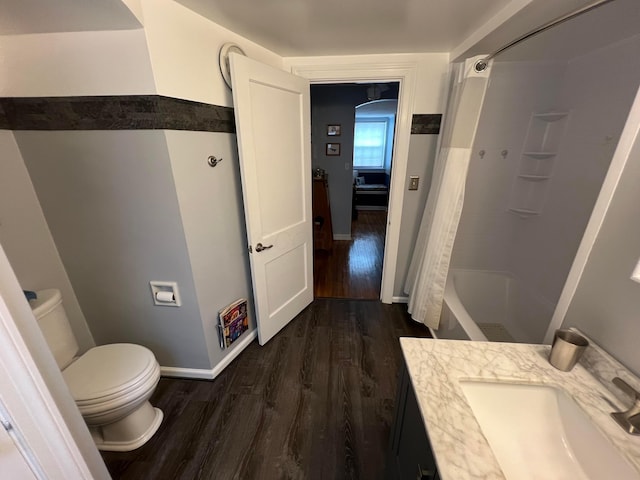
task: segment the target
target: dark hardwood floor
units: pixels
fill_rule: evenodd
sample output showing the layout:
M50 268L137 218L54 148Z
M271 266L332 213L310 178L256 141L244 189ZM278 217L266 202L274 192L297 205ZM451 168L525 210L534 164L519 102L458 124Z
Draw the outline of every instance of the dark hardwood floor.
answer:
M145 445L136 451L124 453L102 452L113 479L265 479L378 479L382 476L401 359L398 337L403 336L429 336L427 329L408 318L405 305L384 305L377 301L358 301L334 299L317 299L264 347L254 342L213 381L162 379L152 399L153 404L163 409L165 418L157 434Z
M331 251L319 250L314 251L314 292L316 298L378 299L380 295L387 211L378 211L360 210L358 214L358 219L352 222L352 239L348 241L334 241Z

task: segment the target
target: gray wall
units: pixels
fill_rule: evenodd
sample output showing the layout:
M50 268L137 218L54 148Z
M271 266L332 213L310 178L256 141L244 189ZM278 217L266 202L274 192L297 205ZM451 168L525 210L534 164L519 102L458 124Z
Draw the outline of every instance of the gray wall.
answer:
M187 246L210 359L215 367L230 350L220 350L217 333L218 311L238 298L247 298L249 303L250 330L255 329L255 322L247 246L239 165L235 135L227 133L176 131L165 131L166 137ZM224 160L212 169L205 161L212 154ZM238 348L238 341L230 349Z
M638 341L640 337L640 285L629 278L640 256L640 224L637 220L640 207L640 137L637 137L626 166L612 200L563 323L564 327L573 326L578 327L636 374L640 376L640 359Z
M355 120L355 106L361 102L360 86L313 85L311 91L312 147L312 168L323 168L328 174L329 191L333 233L337 235L351 235L352 188L353 180L353 135ZM326 143L341 143L341 154L337 156L326 156ZM326 136L326 127L330 124L341 124L341 135L330 137Z
M311 85L312 147L312 167L325 169L329 175L329 186L333 233L340 235L351 235L351 217L353 174L353 137L355 121L355 106L368 102L367 95L368 84L356 85L333 84L335 85ZM326 156L326 143L341 143L341 156ZM386 90L381 93L381 98L398 98L398 84L388 84ZM326 132L326 126L332 124L341 124L342 129L341 136L327 137Z
M142 344L153 350L161 365L195 368L211 368L176 194L166 142L162 131L21 131L15 135L55 241L91 330L97 343L129 342ZM181 308L153 306L149 280L178 281L183 303Z
M0 242L23 289L30 290L40 290L48 288L59 288L64 296L67 314L74 334L82 351L95 345L92 337L54 242L16 142L11 131L0 130L0 149L2 153L2 167L0 177Z

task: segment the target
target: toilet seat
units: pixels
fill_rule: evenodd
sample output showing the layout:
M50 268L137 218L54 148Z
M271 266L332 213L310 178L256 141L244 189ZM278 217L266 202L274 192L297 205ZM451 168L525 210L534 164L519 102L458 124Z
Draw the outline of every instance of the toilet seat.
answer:
M77 405L83 414L116 408L154 387L159 377L159 367L153 353L146 348L139 345L127 344L111 344L92 348L72 363L62 372L65 380Z

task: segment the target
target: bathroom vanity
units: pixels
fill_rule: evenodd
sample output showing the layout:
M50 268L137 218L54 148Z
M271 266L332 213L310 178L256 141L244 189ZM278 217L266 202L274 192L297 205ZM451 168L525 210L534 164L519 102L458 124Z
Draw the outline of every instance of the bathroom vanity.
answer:
M549 346L488 342L402 338L401 344L405 362L399 385L385 474L386 479L458 480L499 479L551 479L560 478L584 479L607 478L640 480L640 437L625 433L610 416L610 412L627 410L634 400L610 382L619 376L636 389L640 389L640 381L593 342L577 366L569 372L560 372L548 363Z
M403 365L399 382L399 386L394 411L394 418L386 464L385 479L391 480L400 479L436 480L439 478L436 464L412 385L405 365Z

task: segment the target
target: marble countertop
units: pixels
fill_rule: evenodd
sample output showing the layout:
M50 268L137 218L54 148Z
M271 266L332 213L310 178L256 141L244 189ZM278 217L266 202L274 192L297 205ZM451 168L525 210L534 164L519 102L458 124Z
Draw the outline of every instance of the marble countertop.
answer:
M592 342L579 363L571 372L561 372L548 363L549 346L539 345L411 338L401 338L400 342L409 374L428 433L442 480L492 480L505 478L459 384L460 379L474 379L491 381L551 385L565 390L640 473L640 437L626 434L609 416L614 404L621 410L626 410L633 401L611 383L611 379L618 375L640 391L640 381L614 359Z

